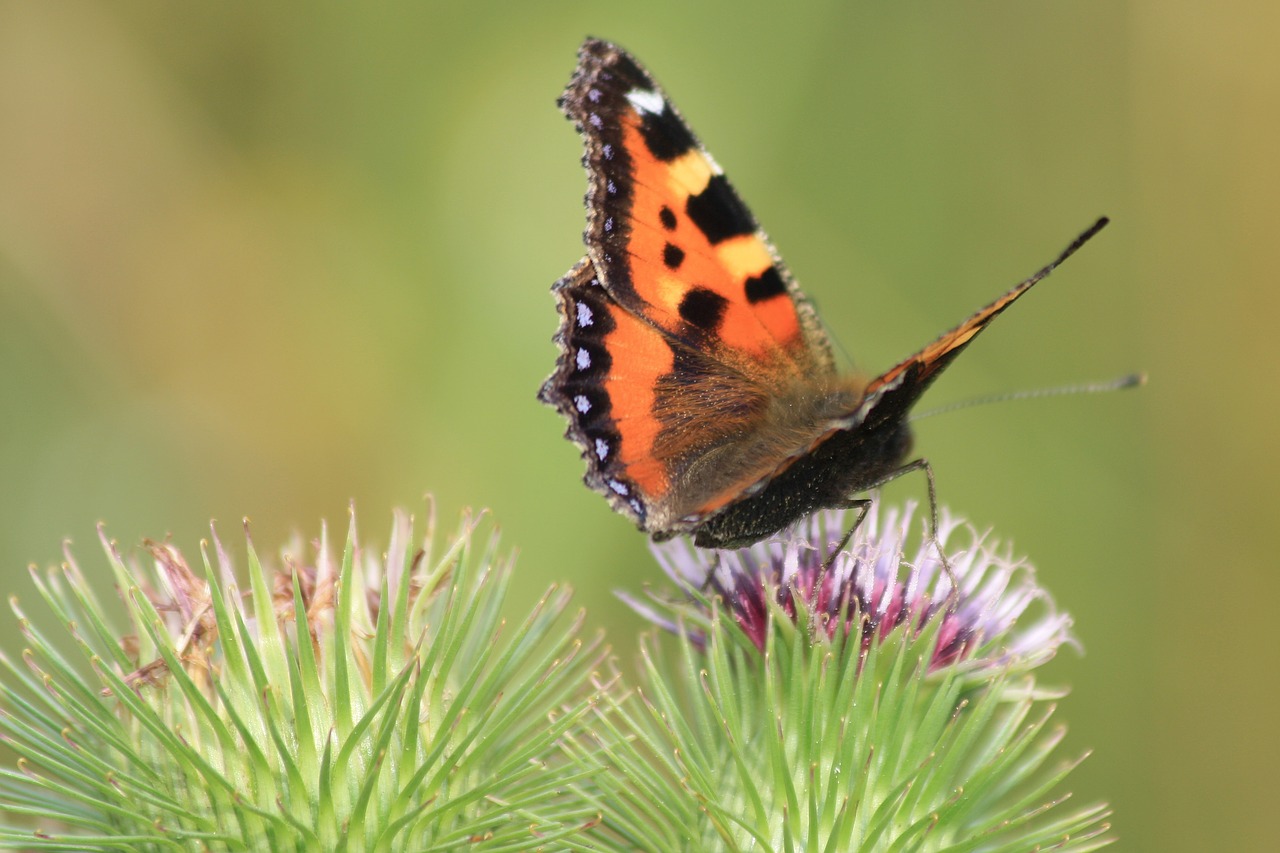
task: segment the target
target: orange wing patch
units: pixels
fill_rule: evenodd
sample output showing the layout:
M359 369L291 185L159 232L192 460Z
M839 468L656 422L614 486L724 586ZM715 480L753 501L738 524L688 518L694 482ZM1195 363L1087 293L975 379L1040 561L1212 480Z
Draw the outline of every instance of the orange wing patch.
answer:
M623 119L623 139L632 161L631 241L627 250L630 278L636 294L653 309L649 315L671 334L689 339L691 325L695 336L716 338L730 357L776 360L797 368L810 362L798 312L776 268L774 257L752 221L744 219L741 227L748 233L730 233L714 243L688 212L691 200L707 199L704 205L718 205L724 209L711 214L728 221L735 201L715 197L729 191L714 165L699 148L690 149L669 163L655 158L643 142L640 114L631 111ZM776 279L766 298L750 301L748 282ZM722 306L717 314L701 313L691 297L708 305Z
M658 390L662 377L672 372L674 365L673 352L663 336L652 326L614 305L610 313L614 327L603 339L610 357L610 369L602 384L611 402L614 422L622 439L618 451L618 458L628 478L636 484L650 501L666 496L670 485L665 467L655 451L663 424L654 414Z

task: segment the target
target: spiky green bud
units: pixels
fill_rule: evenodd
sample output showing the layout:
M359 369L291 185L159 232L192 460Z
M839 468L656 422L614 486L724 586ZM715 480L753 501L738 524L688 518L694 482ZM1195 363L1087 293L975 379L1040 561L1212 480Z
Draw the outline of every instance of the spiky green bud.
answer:
M413 547L412 520L397 513L387 553L380 557L359 547L353 517L344 552L335 560L324 530L312 560L297 548L269 567L248 543L244 590L216 536L195 568L170 544L148 543L150 561L124 559L112 542L102 541L127 613L127 627L120 631L70 555L61 569L32 577L58 624L46 633L13 602L28 644L20 663L4 657L7 674L0 681L0 733L19 757L16 769L0 771L0 799L9 815L25 817L35 828L0 831L0 846L51 850L525 850L557 847L597 821L593 807L574 789L592 768L561 758L561 744L583 725L596 698L591 676L604 654L598 642L579 639L580 619L565 625L568 592L553 587L519 625L508 625L500 615L512 565L470 519L441 545L430 530L421 548Z

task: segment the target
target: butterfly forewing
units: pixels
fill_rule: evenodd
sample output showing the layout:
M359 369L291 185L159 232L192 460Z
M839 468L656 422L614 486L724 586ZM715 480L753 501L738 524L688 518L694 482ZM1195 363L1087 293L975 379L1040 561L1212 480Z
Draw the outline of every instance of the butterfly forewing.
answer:
M562 107L584 133L589 177L587 250L611 295L626 309L649 320L683 343L739 369L748 368L760 384L835 372L829 345L808 302L796 287L747 208L657 84L629 55L608 43L590 40L580 52L579 67L563 98Z

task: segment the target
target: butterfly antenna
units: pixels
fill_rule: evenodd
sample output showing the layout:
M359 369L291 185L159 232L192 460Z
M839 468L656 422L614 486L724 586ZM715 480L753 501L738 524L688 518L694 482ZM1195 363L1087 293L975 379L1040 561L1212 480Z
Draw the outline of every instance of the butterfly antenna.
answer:
M1104 381L1083 383L1038 389L1030 389L991 395L960 401L913 414L907 419L912 422L937 415L985 404L1031 399L1082 394L1104 393L1123 390L1144 385L1147 380L1147 374L1139 372Z

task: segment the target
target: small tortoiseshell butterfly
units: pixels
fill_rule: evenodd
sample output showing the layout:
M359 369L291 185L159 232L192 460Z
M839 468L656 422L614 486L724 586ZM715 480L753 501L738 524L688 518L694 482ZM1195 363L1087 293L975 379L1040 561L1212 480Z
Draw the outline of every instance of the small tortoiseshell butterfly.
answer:
M538 395L569 419L567 435L581 447L588 466L584 481L656 540L691 533L697 546L730 548L751 544L821 508L857 505L853 497L928 462L906 462L912 442L906 414L933 380L994 318L1107 224L1104 217L1078 238L1055 261L907 359L875 378L838 373L825 329L750 212L660 88L638 62L614 44L590 39L581 46L577 69L559 104L585 138L584 164L588 173L586 255L553 289L561 315L558 365Z

